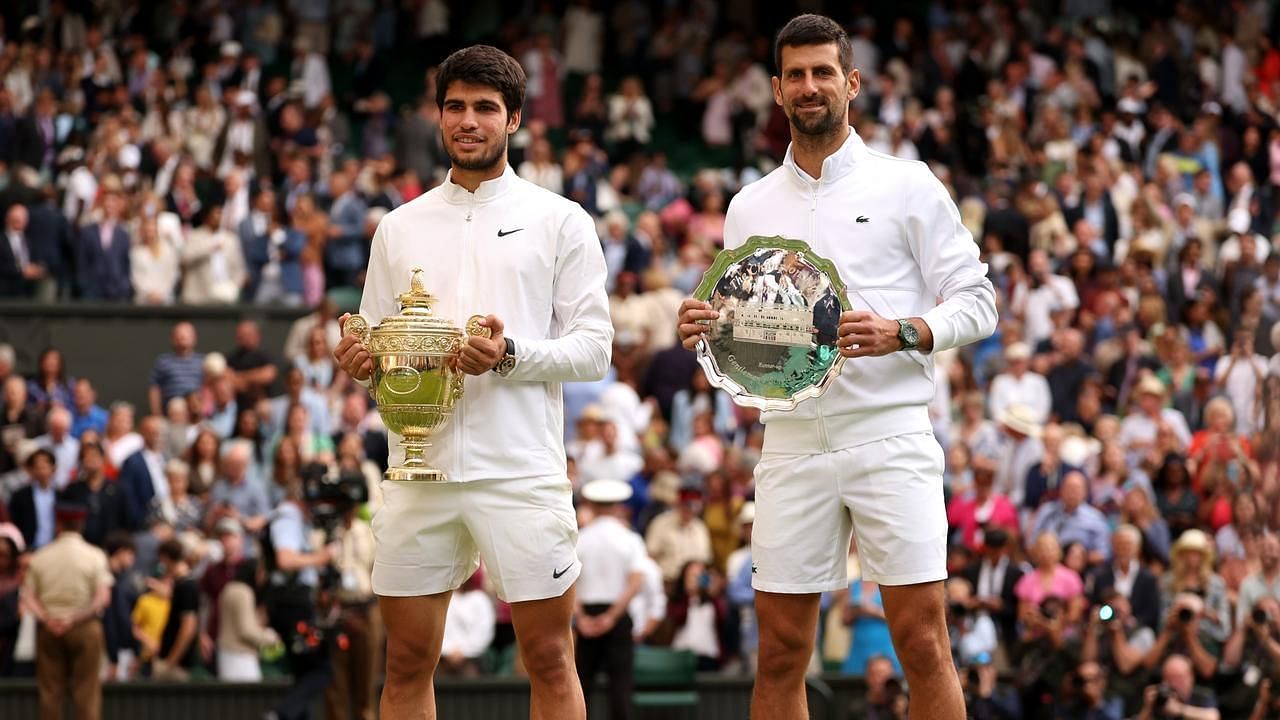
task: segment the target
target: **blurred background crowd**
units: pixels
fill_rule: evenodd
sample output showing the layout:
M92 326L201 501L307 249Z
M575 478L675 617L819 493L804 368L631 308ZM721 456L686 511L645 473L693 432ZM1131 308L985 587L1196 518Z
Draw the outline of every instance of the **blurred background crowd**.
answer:
M331 362L338 310L358 301L372 231L383 214L441 182L449 163L439 143L433 65L458 46L490 41L517 56L530 76L523 126L511 140L510 161L522 177L580 202L598 221L616 333L612 371L603 382L565 386L567 449L574 483L619 478L633 485L629 519L651 556L631 617L640 642L692 650L705 672L750 673L755 665L749 549L754 471L764 433L757 412L732 405L675 341L676 310L720 249L727 199L780 162L789 140L786 119L771 101L771 34L797 11L825 10L848 27L863 84L850 119L871 148L927 163L951 190L996 284L1001 322L992 339L936 358L935 435L946 450L951 578L946 585L957 661L975 718L1280 717L1280 458L1280 48L1280 14L1270 1L952 0L898 3L441 0L16 0L0 9L0 297L41 301L306 307L287 338L265 338L251 319L237 327L234 347L208 347L188 322L172 328L172 352L137 362L150 387L146 408L96 396L93 367L66 367L57 348L0 348L0 675L28 675L43 661L93 675L72 655L41 652L36 616L17 589L50 586L46 546L71 566L97 568L109 677L257 679L342 628L331 662L330 707L367 708L379 671L379 624L370 604L371 531L388 444L375 407ZM866 676L869 690L856 717L903 717L907 701L875 584L862 582L853 546L848 590L828 596L815 668ZM482 572L453 597L440 672L455 675L516 673L509 611L488 592ZM285 610L298 591L317 599L323 626L300 634ZM58 530L76 527L86 543L57 545Z

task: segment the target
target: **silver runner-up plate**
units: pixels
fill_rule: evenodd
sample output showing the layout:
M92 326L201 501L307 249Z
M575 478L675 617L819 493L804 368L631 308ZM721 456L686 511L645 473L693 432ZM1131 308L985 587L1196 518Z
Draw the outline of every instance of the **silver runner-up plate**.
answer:
M766 410L790 411L804 400L821 395L840 373L846 359L838 351L836 344L840 314L850 308L846 288L832 262L814 253L805 242L777 237L753 236L740 248L720 252L693 295L719 312L719 319L706 321L710 328L697 345L697 357L711 384L728 392L736 404Z

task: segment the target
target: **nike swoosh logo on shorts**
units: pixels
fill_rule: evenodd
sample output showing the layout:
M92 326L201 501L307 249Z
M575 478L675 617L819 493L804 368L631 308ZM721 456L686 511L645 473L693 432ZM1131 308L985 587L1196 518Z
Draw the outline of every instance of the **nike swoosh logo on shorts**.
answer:
M568 566L567 566L562 570L557 571L553 570L553 579L558 579L561 577L572 568L574 563L572 563Z

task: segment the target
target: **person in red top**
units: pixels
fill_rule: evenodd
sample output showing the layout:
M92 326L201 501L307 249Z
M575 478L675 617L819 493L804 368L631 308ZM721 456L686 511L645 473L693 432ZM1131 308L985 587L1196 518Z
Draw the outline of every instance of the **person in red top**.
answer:
M1235 482L1239 484L1248 478L1259 479L1261 475L1248 438L1235 432L1234 411L1230 401L1224 397L1218 397L1209 401L1205 408L1204 415L1205 428L1196 432L1192 437L1187 453L1192 481L1192 489L1203 497L1213 492L1213 488L1205 487L1206 481L1214 475L1209 472L1214 465L1228 466L1233 462L1238 463ZM1229 479L1232 471L1228 470L1221 474Z
M976 456L972 462L973 478L973 490L953 498L947 508L948 524L958 532L963 545L974 552L980 552L984 546L984 527L1018 528L1017 510L1006 497L994 491L995 462L989 458Z

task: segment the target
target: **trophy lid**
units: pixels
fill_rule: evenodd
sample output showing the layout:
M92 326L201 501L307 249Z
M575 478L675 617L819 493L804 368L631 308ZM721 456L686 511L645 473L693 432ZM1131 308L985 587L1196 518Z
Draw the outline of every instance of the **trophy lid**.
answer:
M461 335L462 331L447 319L434 315L432 306L438 299L426 291L423 279L423 269L413 267L409 290L399 296L401 311L399 315L385 318L376 329L381 331L392 330L409 330L423 334Z

